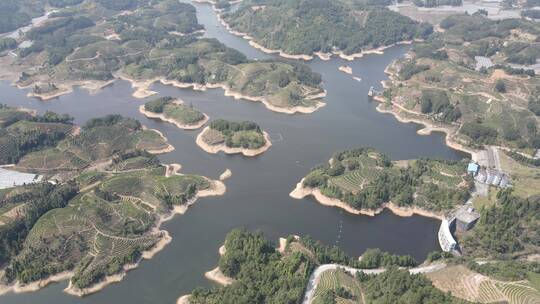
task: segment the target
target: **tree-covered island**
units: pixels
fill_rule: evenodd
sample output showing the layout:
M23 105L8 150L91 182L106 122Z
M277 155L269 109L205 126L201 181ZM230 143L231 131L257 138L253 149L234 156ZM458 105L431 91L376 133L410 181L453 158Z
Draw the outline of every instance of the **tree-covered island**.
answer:
M236 154L240 153L246 156L255 156L263 153L271 147L271 143L269 135L260 128L256 123L248 121L240 122L229 121L221 119L210 122L209 126L204 129L197 137L196 142L202 149L209 153L217 153L221 151L227 154Z
M162 97L150 101L140 106L139 111L146 116L150 118L156 118L173 124L182 129L186 129L190 130L197 129L203 126L209 119L207 115L199 111L190 105L186 105L180 100L169 97Z

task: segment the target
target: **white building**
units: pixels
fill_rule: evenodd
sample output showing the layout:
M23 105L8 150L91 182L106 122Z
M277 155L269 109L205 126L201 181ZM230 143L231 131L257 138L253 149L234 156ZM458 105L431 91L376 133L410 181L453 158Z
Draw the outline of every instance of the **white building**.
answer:
M490 169L481 169L475 177L475 180L481 183L483 183L497 187L505 188L509 186L510 185L509 178L504 172L496 170Z

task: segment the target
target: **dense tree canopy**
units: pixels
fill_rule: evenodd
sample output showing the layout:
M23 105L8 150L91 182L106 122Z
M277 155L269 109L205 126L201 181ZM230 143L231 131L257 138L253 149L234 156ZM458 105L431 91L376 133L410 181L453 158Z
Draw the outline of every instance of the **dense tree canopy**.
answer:
M286 257L282 256L260 233L251 233L241 229L235 229L228 234L225 243L226 253L220 258L219 267L224 274L233 278L238 281L229 286L213 289L197 289L192 292L189 303L196 304L216 304L233 303L237 304L260 303L274 303L293 304L300 303L310 274L314 267L314 263L310 261L307 255L298 252Z
M247 32L263 45L272 49L280 49L291 54L311 54L318 51L331 52L337 49L349 54L356 53L366 49L390 45L397 42L417 38L424 38L432 32L431 26L424 24L418 24L409 18L379 6L370 6L376 3L362 3L362 1L298 0L272 0L254 1L244 2L237 11L224 17L234 29L243 32ZM253 9L258 7L263 9Z
M463 250L468 254L475 256L511 257L519 253L537 250L540 248L540 198L536 196L525 199L512 195L511 190L505 190L498 193L498 203L482 210L480 220L470 235L466 236L462 243Z

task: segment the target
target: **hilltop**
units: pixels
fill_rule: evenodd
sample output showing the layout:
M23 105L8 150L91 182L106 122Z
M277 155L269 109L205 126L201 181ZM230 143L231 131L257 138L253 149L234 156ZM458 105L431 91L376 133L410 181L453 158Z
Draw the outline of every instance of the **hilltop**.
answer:
M0 294L9 291L19 292L36 290L52 282L69 279L71 285L64 291L81 296L95 292L107 285L120 280L144 258L149 259L172 240L166 231L160 229L161 223L178 213L183 214L198 197L221 195L226 190L223 183L193 174L179 174L179 165L163 166L154 154L172 150L165 137L157 132L145 129L138 121L114 115L89 120L83 127L72 126L70 117L49 112L42 116L3 106L0 113L0 134L4 134L1 141L14 141L14 146L2 146L10 160L16 161L13 169L45 174L44 181L0 190L0 234L3 244L0 248ZM38 138L31 141L27 138Z
M391 79L384 83L384 93L376 98L383 103L378 108L384 112L391 112L404 121L414 121L424 124L428 127L421 133L428 133L432 130L445 131L448 135L448 142L456 148L471 151L479 149L484 145L496 145L530 154L540 147L540 138L537 132L538 126L538 108L540 92L540 79L530 65L536 63L540 57L540 46L538 42L540 35L540 27L537 23L519 19L493 21L479 14L450 16L441 22L441 31L423 43L416 44L408 58L396 61L386 69Z
M226 24L234 33L242 34L247 38L252 40L252 45L269 52L278 52L285 57L309 59L314 55L318 55L322 58L326 58L333 54L337 54L347 59L351 59L361 56L362 52L387 47L397 43L426 38L432 31L432 26L425 24L420 24L407 17L391 11L382 6L375 5L370 1L332 1L328 0L312 1L262 0L264 1L242 1L234 12L224 13L221 17Z
M179 128L188 130L197 129L203 126L209 119L207 115L197 110L191 106L187 106L180 100L176 100L171 97L162 97L150 101L140 106L139 111L146 116L150 118L155 118L174 124Z
M271 110L286 113L310 113L323 106L322 98L325 94L321 86L321 76L302 64L277 60L256 61L247 59L242 53L228 47L214 39L200 38L202 27L197 21L195 8L191 5L172 0L162 0L149 3L145 1L128 1L129 5L114 5L106 1L85 0L66 8L57 10L49 16L49 20L31 29L13 44L6 42L0 57L7 68L5 72L21 88L32 88L30 96L46 99L51 99L70 92L77 85L93 90L99 89L119 78L130 81L136 89L135 97L144 98L156 93L149 89L154 82L202 90L209 88L223 88L227 95L262 102ZM32 40L31 46L16 49L17 43ZM39 70L34 70L33 66L39 66Z
M248 121L240 122L232 122L224 120L215 120L199 134L196 141L199 146L208 153L217 153L222 151L228 154L235 154L240 153L246 156L255 156L263 153L270 148L271 144L269 136L266 132L262 131L260 127L256 123Z
M481 265L472 260L464 261L433 253L420 267L411 257L394 255L375 249L367 249L359 260L353 259L337 247L329 247L308 237L291 236L280 240L278 249L260 233L253 233L240 228L230 231L220 251L219 267L211 273L218 273L223 280L221 287L209 288L197 288L190 294L177 299L179 304L250 303L254 298L266 303L312 303L316 304L337 303L458 303L505 301L512 303L534 303L540 299L540 293L537 278L538 264L525 262L513 263L496 263Z
M168 144L166 139L159 131L145 129L139 121L117 115L110 115L105 117L93 119L82 126L79 132L58 142L55 146L29 153L19 160L15 167L20 170L47 174L68 173L87 168L100 163L106 164L113 155L118 152L138 149L158 154L172 151L175 148Z
M72 123L72 118L67 115L58 115L49 111L43 115L39 116L29 111L17 109L0 104L0 165L12 164L17 162L28 153L36 150L54 146L60 141L78 129Z
M465 203L468 199L472 181L466 175L466 167L464 162L423 159L393 162L385 155L373 149L367 148L359 148L336 153L327 164L315 167L296 187L290 196L299 199L312 194L321 204L336 206L354 214L361 214L374 215L388 208L398 215L407 215L418 214L431 217L442 218L445 213Z

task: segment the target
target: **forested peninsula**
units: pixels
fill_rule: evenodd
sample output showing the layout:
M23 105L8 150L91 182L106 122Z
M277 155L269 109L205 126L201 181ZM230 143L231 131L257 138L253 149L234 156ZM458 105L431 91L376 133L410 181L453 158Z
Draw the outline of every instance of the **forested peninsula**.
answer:
M463 161L449 161L430 159L421 159L402 161L392 161L385 155L371 148L359 148L336 153L328 163L315 167L296 187L290 195L297 200L312 195L320 204L341 208L353 214L363 214L373 216L379 213L386 207L399 216L410 216L416 214L441 219L445 218L455 209L462 206L469 200L474 189L473 179L466 172L467 163ZM461 252L468 258L514 261L525 260L527 256L533 260L539 250L540 230L540 198L536 195L527 196L521 191L522 185L519 185L519 191L509 188L495 192L493 200L479 207L480 218L473 230L457 234Z
M538 43L540 35L540 27L538 23L521 19L491 20L481 14L455 15L443 20L440 25L441 30L424 42L416 44L407 58L398 60L387 68L390 80L384 82L384 91L382 95L375 98L381 102L379 110L385 112L391 112L403 121L413 121L427 125L424 133L428 133L432 130L443 131L448 134L447 142L455 148L471 151L480 149L485 145L496 145L531 155L540 147L540 141L538 117L540 113L540 78L530 66L540 60L540 47Z
M197 288L191 294L179 298L178 304L252 303L254 298L263 303L301 303L313 273L320 266L333 264L361 269L366 272L347 272L336 268L339 273L327 271L331 275L326 282L316 289L314 302L319 304L334 303L356 303L362 299L366 299L366 303L436 303L467 303L435 288L427 277L421 274L411 274L408 270L397 267L412 267L417 264L411 257L393 255L377 250L367 250L359 261L348 256L337 247L328 247L307 237L291 237L280 240L280 246L277 250L261 233L255 233L242 229L235 229L227 235L219 262L219 270L226 276L233 279L232 283L225 286L211 289Z
M371 148L359 148L336 153L328 163L315 167L296 187L290 196L299 199L312 194L321 204L339 207L353 214L361 214L374 215L387 208L399 215L408 216L416 214L442 219L445 213L466 202L469 197L469 192L472 186L472 180L465 175L466 164L458 161L449 161L426 159L393 162L385 155Z
M13 169L44 175L44 181L0 190L0 283L0 293L34 291L52 282L69 279L68 293L81 296L97 291L108 284L121 280L127 271L136 267L141 259L150 258L172 240L167 231L160 229L161 223L177 213L183 213L199 197L224 194L225 184L198 175L180 174L177 165L162 165L154 154L173 150L162 133L144 128L137 120L111 115L90 120L80 127L71 124L71 117L48 112L42 116L6 106L0 106L0 139L2 150L2 164L14 162Z
M240 34L252 40L252 45L268 52L278 52L283 56L304 59L310 59L314 54L326 59L333 54L340 55L344 58L352 60L371 50L380 50L397 43L408 42L417 39L426 39L432 32L432 27L424 23L420 24L407 17L386 9L383 2L379 4L372 1L321 0L315 1L307 0L299 1L277 0L247 0L240 3L238 8L232 12L227 12L220 14L223 20L233 33Z
M172 0L148 1L128 0L124 5L108 0L84 0L62 9L55 10L44 23L31 29L18 39L16 44L5 43L0 60L6 67L3 77L14 81L18 87L33 89L29 95L43 99L50 99L71 92L74 85L79 85L88 89L96 90L119 78L130 81L136 89L135 96L141 98L156 94L149 90L153 83L159 81L166 84L203 90L209 88L223 88L226 95L262 102L271 110L286 113L310 113L323 106L324 91L321 87L321 76L300 63L277 60L250 61L241 53L224 45L215 39L199 38L202 27L197 21L195 9L192 5ZM16 47L18 42L31 41L30 46Z

